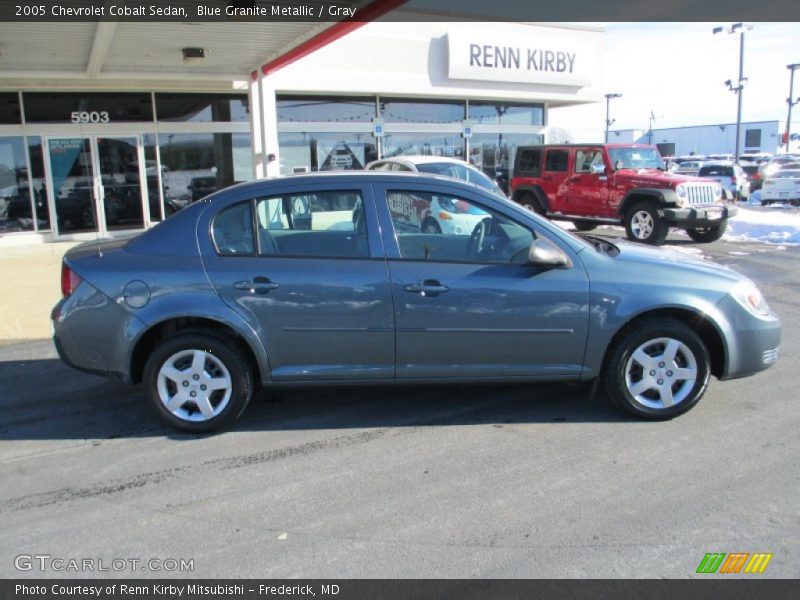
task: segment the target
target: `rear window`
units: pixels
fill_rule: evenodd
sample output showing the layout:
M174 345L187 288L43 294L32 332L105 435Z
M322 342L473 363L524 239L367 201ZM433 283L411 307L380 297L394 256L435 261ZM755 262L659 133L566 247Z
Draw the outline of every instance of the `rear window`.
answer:
M541 159L542 149L523 149L518 152L517 165L517 174L522 174L535 177L540 175L541 169Z
M567 171L568 159L568 151L564 150L548 150L546 156L545 171L563 172Z

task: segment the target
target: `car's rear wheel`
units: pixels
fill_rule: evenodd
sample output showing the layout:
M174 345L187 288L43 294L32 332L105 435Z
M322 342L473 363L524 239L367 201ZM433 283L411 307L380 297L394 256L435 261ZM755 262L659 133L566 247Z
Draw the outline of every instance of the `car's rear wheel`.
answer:
M628 238L633 241L654 245L662 245L666 239L669 230L669 226L659 214L656 204L648 201L646 202L638 202L631 207L627 212L625 216L625 227Z
M717 225L713 226L688 229L687 233L692 240L699 243L710 243L719 240L723 235L727 228L728 220L724 219Z
M163 341L152 353L145 366L143 380L145 396L162 420L174 427L189 432L206 432L221 429L233 423L245 409L252 395L253 385L253 376L246 358L235 342L226 336L209 332L177 334Z
M653 319L633 328L609 348L602 375L606 392L610 400L619 408L641 418L659 420L672 418L689 410L701 399L707 388L710 375L710 360L707 349L697 334L683 323L667 319Z

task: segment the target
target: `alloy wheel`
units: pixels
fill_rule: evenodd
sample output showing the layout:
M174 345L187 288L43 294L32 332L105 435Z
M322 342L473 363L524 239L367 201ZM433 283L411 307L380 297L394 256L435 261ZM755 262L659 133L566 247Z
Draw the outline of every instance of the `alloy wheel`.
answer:
M159 370L157 380L157 390L160 400L169 412L179 419L196 422L210 420L223 412L231 399L233 385L230 373L221 360L209 352L199 349L190 349L180 351L172 355L164 362Z
M667 409L681 403L689 397L698 379L698 365L694 354L686 344L676 339L662 337L647 341L638 346L627 361L625 368L625 384L632 398L641 405L651 409Z
M640 210L633 215L631 221L631 230L636 238L643 240L648 239L652 233L654 228L654 222L650 213L645 210Z

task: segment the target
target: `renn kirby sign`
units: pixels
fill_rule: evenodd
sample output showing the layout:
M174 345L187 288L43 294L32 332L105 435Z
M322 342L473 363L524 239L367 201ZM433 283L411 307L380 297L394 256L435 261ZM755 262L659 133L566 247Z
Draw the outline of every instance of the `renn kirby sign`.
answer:
M495 81L582 87L590 85L593 73L597 73L599 52L595 45L576 36L531 35L519 36L509 36L466 31L448 32L448 75L452 79Z

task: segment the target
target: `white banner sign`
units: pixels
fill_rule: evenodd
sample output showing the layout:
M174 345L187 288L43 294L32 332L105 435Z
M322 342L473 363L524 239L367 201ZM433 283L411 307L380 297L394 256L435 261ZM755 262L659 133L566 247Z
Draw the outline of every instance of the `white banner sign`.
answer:
M600 49L596 44L573 35L558 36L537 34L511 37L492 32L468 31L448 32L448 74L451 79L459 79L557 85L579 87L590 85L599 72Z

